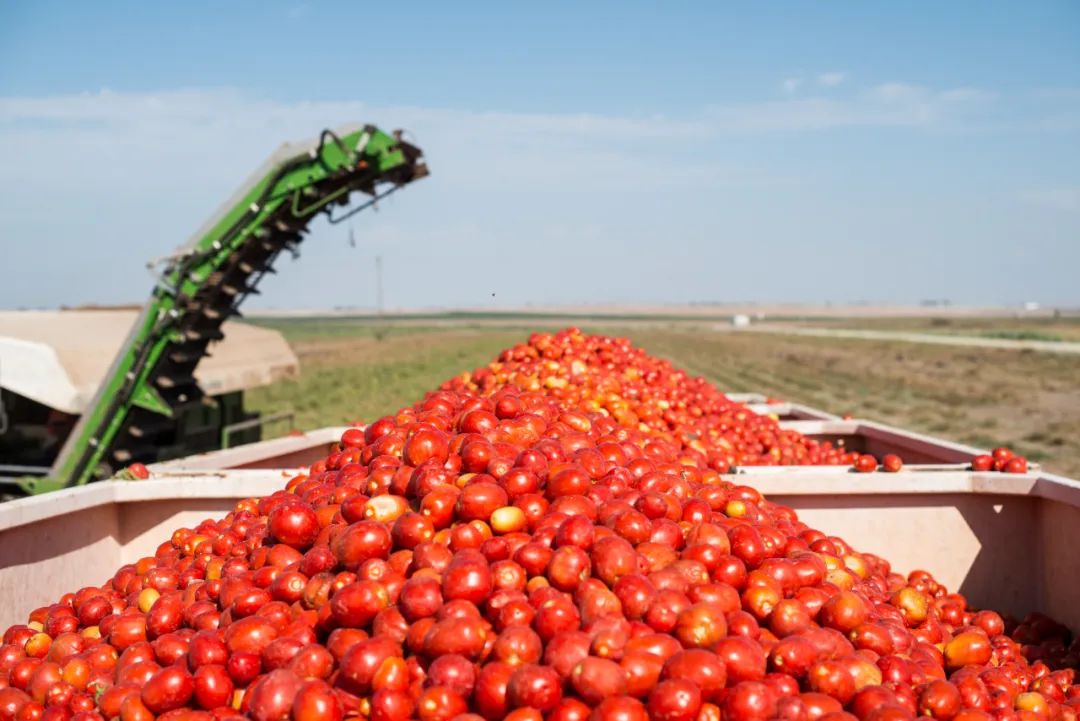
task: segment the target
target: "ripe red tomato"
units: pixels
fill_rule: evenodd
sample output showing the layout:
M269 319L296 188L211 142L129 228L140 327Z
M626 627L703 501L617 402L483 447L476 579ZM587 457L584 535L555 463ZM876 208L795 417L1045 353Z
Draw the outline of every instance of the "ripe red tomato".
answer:
M147 467L142 463L135 462L129 465L126 470L135 480L144 480L149 478L150 473Z
M895 454L886 454L882 459L882 469L887 472L897 472L901 470L903 465L901 458Z
M865 473L876 471L878 467L878 461L873 455L867 454L863 454L858 456L853 465L856 472Z
M231 700L234 688L234 684L224 665L202 665L194 672L194 698L197 704L203 708L209 710L224 706Z
M141 700L148 710L155 714L159 714L179 708L187 704L194 694L195 684L193 677L186 669L180 666L170 666L159 671L152 676L141 689Z
M287 721L304 682L291 670L277 669L262 677L251 689L250 694L249 715L256 721Z
M317 514L310 505L297 500L279 506L270 512L268 522L271 538L279 542L303 551L314 543L319 534L320 526Z
M534 334L482 369L453 378L409 408L347 431L325 457L282 480L285 488L264 498L241 500L227 516L177 530L151 554L119 569L105 584L66 594L5 631L0 644L0 721L314 721L361 717L374 721L748 721L901 721L921 714L942 721L1073 721L1080 690L1072 670L1080 649L1070 630L1039 613L1016 620L971 605L924 570L901 576L884 560L805 524L797 514L726 472L746 466L822 464L871 473L879 467L874 456L803 436L723 395L711 385L633 347L628 340L567 331ZM1028 472L1025 458L1002 447L971 462L980 471ZM900 457L885 453L880 468L899 472Z
M1017 474L1023 474L1028 472L1028 465L1027 461L1024 457L1014 456L1006 461L1002 469L1003 472Z

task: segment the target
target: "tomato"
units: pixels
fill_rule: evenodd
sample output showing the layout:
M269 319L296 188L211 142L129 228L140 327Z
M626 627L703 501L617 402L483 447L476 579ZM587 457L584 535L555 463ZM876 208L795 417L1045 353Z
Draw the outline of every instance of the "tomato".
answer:
M347 429L324 457L282 479L283 488L263 498L241 500L222 518L175 530L152 554L120 568L105 584L66 594L5 631L0 646L0 721L338 721L353 717L379 721L748 721L901 721L919 715L942 721L1074 721L1080 694L1074 671L1080 649L1070 630L1041 613L1016 620L979 608L920 569L901 577L886 561L814 528L730 471L753 465L826 465L868 473L880 468L876 457L798 434L624 339L566 331L534 334L485 367L457 376L398 413ZM1027 473L1028 461L1003 446L972 460L973 470ZM883 452L880 469L901 471L900 456Z

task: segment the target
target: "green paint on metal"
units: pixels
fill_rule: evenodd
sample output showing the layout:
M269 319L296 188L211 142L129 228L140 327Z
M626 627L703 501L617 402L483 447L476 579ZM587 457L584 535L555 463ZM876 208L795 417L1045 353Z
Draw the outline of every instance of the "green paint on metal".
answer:
M59 480L54 478L36 477L17 477L16 482L23 492L30 494L37 494L44 493L64 488L66 484Z
M132 398L131 402L133 406L140 407L170 418L174 415L172 409L161 396L153 387L145 385L138 385L132 393Z
M92 404L85 412L63 448L48 479L28 479L23 488L33 493L89 482L105 468L111 446L123 430L133 407L170 417L175 415L167 400L152 385L153 377L169 347L184 341L183 324L192 319L191 303L213 287L215 273L221 273L238 255L275 236L272 223L287 220L301 230L316 215L347 199L352 192L360 191L377 198L380 186L393 185L393 189L428 174L417 149L370 125L339 136L325 130L317 142L283 148L266 169L205 233L167 260L167 267ZM245 288L239 300L250 290Z

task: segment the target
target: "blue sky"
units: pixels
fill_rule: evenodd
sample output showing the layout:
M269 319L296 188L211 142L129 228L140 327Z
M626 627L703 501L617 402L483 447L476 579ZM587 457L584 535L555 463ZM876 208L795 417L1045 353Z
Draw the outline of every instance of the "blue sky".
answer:
M528 303L746 301L916 302L927 297L957 302L1080 304L1080 6L1076 2L834 3L466 3L196 2L156 4L96 1L0 4L0 250L19 275L0 284L0 308L143 300L151 284L143 263L179 245L278 143L314 135L323 127L361 120L410 130L427 155L434 174L353 223L359 247L349 249L346 230L320 225L304 244L303 257L266 283L260 306L372 305L374 254L384 256L388 305L393 307L518 305Z

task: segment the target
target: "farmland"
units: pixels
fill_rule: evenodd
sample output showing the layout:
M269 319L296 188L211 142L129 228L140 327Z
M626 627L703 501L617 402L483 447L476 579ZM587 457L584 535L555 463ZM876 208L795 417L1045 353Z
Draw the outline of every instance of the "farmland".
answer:
M908 343L715 332L703 323L606 322L580 323L586 330L627 335L644 348L708 379L727 392L758 391L840 413L847 413L979 446L1008 445L1057 473L1080 477L1080 373L1076 356ZM377 418L417 398L440 381L493 359L499 350L526 338L531 329L519 321L400 322L342 318L260 320L260 324L282 330L301 360L301 377L248 393L248 407L266 413L295 411L295 427L303 429ZM1012 331L1016 323L982 321L977 324L980 335ZM932 322L892 322L890 328L932 329ZM1067 321L1053 328L1054 333L1070 336Z

